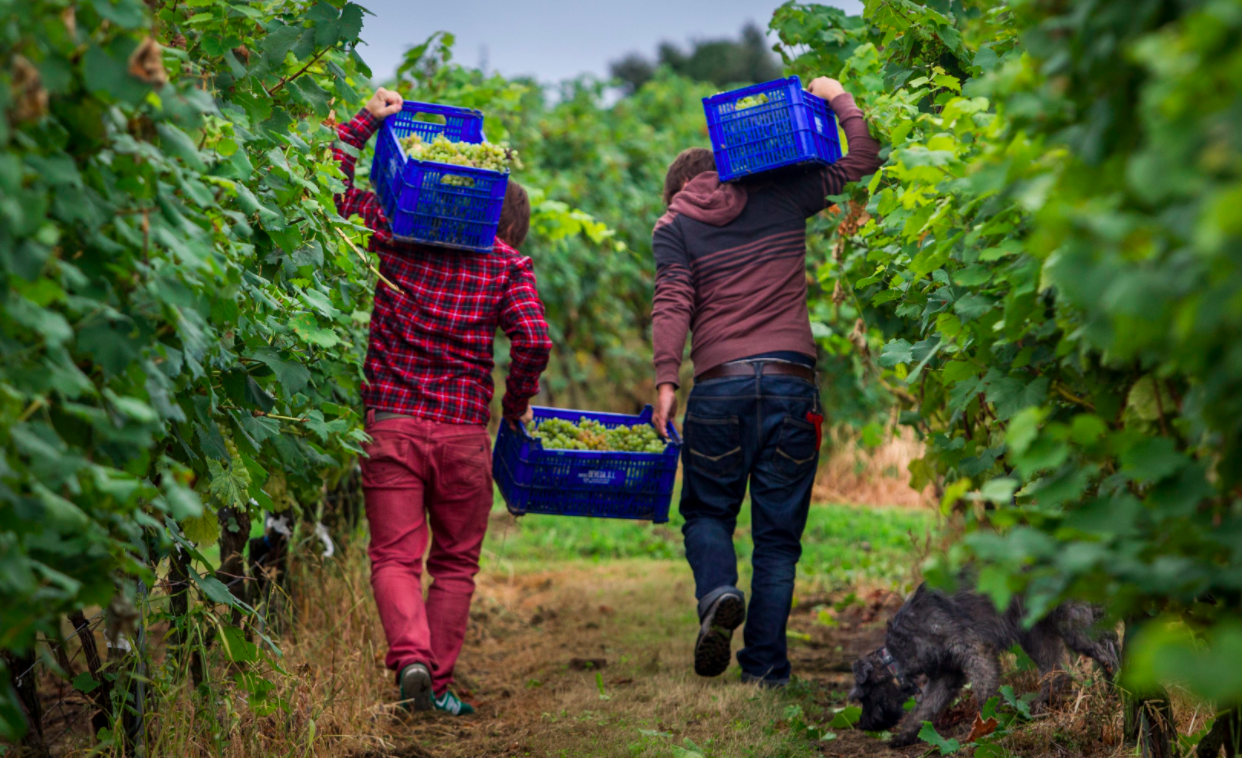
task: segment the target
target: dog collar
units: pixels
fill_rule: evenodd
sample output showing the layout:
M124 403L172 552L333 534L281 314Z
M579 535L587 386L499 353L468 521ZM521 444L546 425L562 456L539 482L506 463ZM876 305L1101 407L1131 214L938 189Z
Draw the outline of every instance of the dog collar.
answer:
M880 662L897 682L904 687L910 685L900 667L886 647L882 647L879 651L879 656Z

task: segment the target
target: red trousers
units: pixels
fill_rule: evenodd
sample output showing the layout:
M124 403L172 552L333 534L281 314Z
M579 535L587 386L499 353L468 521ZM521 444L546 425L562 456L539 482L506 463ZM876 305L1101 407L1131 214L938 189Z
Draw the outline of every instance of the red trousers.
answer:
M389 647L385 665L397 672L413 662L423 663L430 669L436 694L452 684L454 667L463 643L473 591L493 496L490 462L490 439L484 426L448 424L407 417L374 421L373 413L368 413L367 431L374 441L365 447L369 457L362 461L363 486L370 531L371 582ZM421 580L424 556L433 582L424 601ZM430 552L428 524L432 535Z

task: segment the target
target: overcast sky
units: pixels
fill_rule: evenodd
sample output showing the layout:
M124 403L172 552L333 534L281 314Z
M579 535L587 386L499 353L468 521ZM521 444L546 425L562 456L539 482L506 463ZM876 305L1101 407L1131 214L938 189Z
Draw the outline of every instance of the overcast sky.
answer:
M734 38L748 20L765 29L774 9L783 3L772 0L544 0L358 0L376 16L366 16L362 37L367 44L359 50L379 80L392 75L404 51L440 29L456 34L455 58L466 65L476 66L485 61L488 68L507 76L532 75L543 82L554 82L586 73L607 77L608 63L634 50L651 56L659 42L667 40L683 45L692 39ZM820 0L853 13L861 12L861 0Z

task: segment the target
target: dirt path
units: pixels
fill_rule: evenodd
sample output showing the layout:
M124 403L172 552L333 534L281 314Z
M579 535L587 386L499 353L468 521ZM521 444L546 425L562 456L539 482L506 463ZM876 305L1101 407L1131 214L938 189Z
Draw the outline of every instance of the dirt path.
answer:
M850 513L819 522L814 537L821 549L813 578L800 582L788 627L795 682L780 692L742 685L736 665L722 676L707 680L693 675L691 652L697 625L691 575L684 561L641 557L605 560L551 558L560 545L609 536L589 530L524 533L525 547L505 539L507 515L496 515L457 672L462 694L479 708L471 719L408 714L391 704L395 694L391 674L383 666L385 645L368 584L366 560L360 544L347 549L329 566L307 570L298 581L296 628L283 643L289 668L300 673L298 714L309 713L315 720L313 755L334 758L458 758L484 756L643 758L788 758L923 755L926 745L891 752L883 742L852 728L833 728L833 739L811 742L805 725L827 728L852 685L851 664L859 655L880 645L884 625L902 599L858 567L866 548L849 553L833 547L862 533L877 541L884 537ZM1061 715L1044 718L1006 739L1005 747L1026 757L1117 754L1118 706L1100 688L1076 691ZM964 737L975 711L969 697L936 724L945 737ZM290 745L273 734L278 725L256 720L251 740L267 749ZM1021 693L1038 689L1034 674L1009 673L1004 680ZM305 725L293 721L283 728L288 734L305 734ZM839 586L850 575L864 587ZM841 587L826 596L816 587Z
M807 681L785 693L766 692L739 684L736 667L717 679L705 680L693 675L690 662L695 623L692 581L683 562L642 560L564 564L551 571L511 574L495 567L481 574L469 635L459 664L460 682L480 708L473 719L411 718L407 725L419 744L436 756L652 756L693 755L691 744L711 756L784 756L817 754L816 747L788 731L786 714L790 704L801 703L808 721L823 722L843 701L850 682L849 662L879 638L885 605L897 599L879 592L838 612L831 609L830 598L803 598L790 621L792 657L796 672ZM823 755L859 755L881 746L875 740L857 734L870 745L856 744L852 736L842 735L835 743L822 743ZM823 622L835 615L835 627Z
M691 652L697 625L691 575L684 561L639 557L606 560L552 559L557 547L602 535L546 530L538 541L528 533L525 552L504 538L507 515L498 515L478 584L468 635L458 668L462 694L480 708L471 719L409 714L396 706L392 674L384 668L385 641L369 585L369 571L362 541L343 542L333 560L299 562L292 584L292 625L279 629L280 671L265 662L252 670L268 675L276 685L266 709L237 707L250 697L238 682L239 669L214 650L211 708L185 684L161 693L151 730L152 754L242 756L294 755L321 758L458 758L484 756L643 758L790 758L923 755L926 745L891 752L883 742L851 728L833 728L833 739L812 742L805 727L827 728L852 685L851 662L881 642L884 624L901 600L887 589L843 588L826 595L816 588L850 581L883 585L858 568L859 551L820 550L815 579L800 582L788 627L795 682L778 693L740 684L736 665L719 678L703 679L692 673ZM1026 758L1119 755L1120 716L1115 697L1106 686L1076 690L1062 710L1006 738L1005 748ZM821 519L813 535L821 548L857 538L862 530L854 513L843 522ZM936 725L945 737L963 737L974 711L969 699ZM85 755L93 740L84 728L57 745L57 755ZM70 695L80 712L86 700L48 671L43 687ZM1033 674L1010 674L1005 677L1020 693L1038 689ZM617 532L612 538L633 540L636 536Z

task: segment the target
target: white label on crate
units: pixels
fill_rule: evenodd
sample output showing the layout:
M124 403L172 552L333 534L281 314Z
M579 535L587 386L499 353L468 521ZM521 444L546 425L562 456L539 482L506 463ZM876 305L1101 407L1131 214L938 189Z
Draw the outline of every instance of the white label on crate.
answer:
M624 479L624 472L613 470L592 470L579 473L578 477L584 484L594 486L605 486L622 483Z
M822 133L824 128L821 118L819 116L815 116L814 119L816 127L816 131Z

